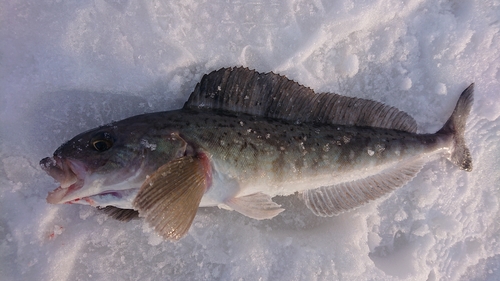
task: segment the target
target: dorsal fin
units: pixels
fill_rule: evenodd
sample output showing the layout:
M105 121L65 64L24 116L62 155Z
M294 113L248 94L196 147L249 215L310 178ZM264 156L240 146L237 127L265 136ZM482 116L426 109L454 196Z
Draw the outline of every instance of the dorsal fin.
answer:
M277 74L272 73L261 73L245 68L223 68L205 75L197 85L184 107L190 109L210 109L243 113L271 118L283 119L298 123L305 122L312 122L345 125L368 126L391 129L396 129L416 133L417 127L415 120L405 112L378 102L365 99L348 97L327 93L317 94L311 89Z

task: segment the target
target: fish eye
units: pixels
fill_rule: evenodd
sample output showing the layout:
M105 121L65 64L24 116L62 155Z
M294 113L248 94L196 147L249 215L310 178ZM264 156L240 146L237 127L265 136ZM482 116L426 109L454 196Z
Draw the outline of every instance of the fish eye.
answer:
M92 138L91 143L92 146L96 151L101 152L108 150L112 147L114 142L113 139L109 133L108 133L103 132L98 134Z

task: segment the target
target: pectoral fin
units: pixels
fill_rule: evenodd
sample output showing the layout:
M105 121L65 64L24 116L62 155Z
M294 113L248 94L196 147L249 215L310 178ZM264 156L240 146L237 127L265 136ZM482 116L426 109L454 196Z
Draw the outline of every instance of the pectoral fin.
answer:
M196 156L186 156L174 160L162 166L145 181L133 203L135 208L139 211L139 215L145 218L146 222L160 235L169 240L177 240L183 237L188 231L196 214L201 199L206 190L208 183L205 159L202 159Z
M274 202L273 202L269 196L262 193L257 193L249 195L240 197L233 198L227 201L226 204L233 209L242 214L251 218L259 220L272 218L280 213L285 210Z

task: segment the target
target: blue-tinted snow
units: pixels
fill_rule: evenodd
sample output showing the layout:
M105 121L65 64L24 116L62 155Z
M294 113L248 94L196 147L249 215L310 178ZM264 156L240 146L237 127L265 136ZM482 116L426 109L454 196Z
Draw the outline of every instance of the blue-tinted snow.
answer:
M498 280L500 275L500 228L499 219L500 183L500 6L498 1L395 0L325 1L292 0L276 1L171 1L161 0L140 2L125 0L68 1L2 0L0 14L0 280L403 280ZM474 171L466 174L443 159L429 163L413 181L390 196L359 209L333 218L319 218L311 214L300 200L292 196L275 199L288 210L271 220L255 221L234 212L212 208L200 209L189 234L178 243L163 242L140 221L121 224L84 205L48 205L44 198L57 184L37 167L40 159L51 154L63 141L84 130L115 120L141 113L179 108L203 74L222 67L238 65L283 74L320 92L331 92L378 100L405 110L417 120L421 132L433 132L441 126L451 112L459 94L472 82L476 83L475 105L468 123L467 139L474 158Z

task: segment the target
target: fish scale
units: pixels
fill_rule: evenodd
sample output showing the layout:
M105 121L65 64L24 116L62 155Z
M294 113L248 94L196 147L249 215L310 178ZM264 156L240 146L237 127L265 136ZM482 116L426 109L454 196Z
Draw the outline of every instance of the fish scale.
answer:
M336 184L340 180L333 176L332 171L344 173L343 177L354 177L347 172L358 173L363 169L396 163L407 157L424 157L430 154L437 153L436 146L444 146L450 141L449 136L417 135L401 131L396 132L387 129L373 128L357 128L350 126L338 126L318 124L291 124L277 120L261 120L252 116L225 116L225 123L217 122L217 133L214 138L214 132L205 132L193 122L191 126L179 125L188 142L197 143L201 149L208 152L214 162L218 163L219 171L243 182L249 182L249 188L244 194L263 192L279 196L280 192L268 187L277 187L279 191L288 185L302 183L306 181L315 181L314 177L320 178L319 186ZM286 188L286 192L291 193L304 190L299 186ZM206 119L219 117L211 113L205 113L210 116L198 115L194 118ZM262 184L262 190L255 187ZM256 184L259 178L263 183ZM225 141L225 145L221 145L221 141Z
M441 130L433 134L418 134L415 120L402 111L375 101L325 93L316 94L310 89L275 73L261 73L245 68L224 68L205 75L197 85L182 109L135 116L85 132L68 141L55 151L53 157L44 158L40 163L43 169L62 184L49 194L46 201L53 204L66 203L89 204L120 220L142 217L165 239L178 240L187 233L198 208L214 206L235 211L255 219L271 219L284 210L272 200L274 196L298 193L308 208L317 216L330 216L351 210L383 196L404 185L417 174L425 163L443 155L462 170L472 171L472 160L464 139L465 124L473 101L473 85L467 88L460 97L453 113Z

